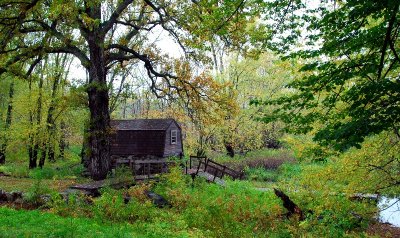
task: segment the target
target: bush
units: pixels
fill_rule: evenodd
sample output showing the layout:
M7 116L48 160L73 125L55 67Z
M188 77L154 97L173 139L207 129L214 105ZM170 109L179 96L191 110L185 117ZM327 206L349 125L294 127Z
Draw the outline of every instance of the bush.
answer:
M276 170L267 170L263 168L249 168L245 169L246 178L250 180L258 181L271 182L276 182L278 179L279 175Z
M20 164L15 164L7 163L7 164L0 166L0 172L10 175L14 177L24 178L29 177L29 171L28 167Z
M42 182L42 178L38 177L34 180L34 182L31 188L28 192L26 192L23 198L26 202L35 205L42 205L41 196L47 194L48 194L51 192L48 188L43 186L41 182Z
M229 167L233 168L238 171L243 171L247 169L259 169L261 168L267 170L276 170L282 165L287 163L291 164L297 162L293 156L289 151L283 150L273 150L267 149L269 150L263 150L251 152L246 155L247 156L241 157L236 157L235 159L224 157L218 157L217 160L221 162L225 165Z

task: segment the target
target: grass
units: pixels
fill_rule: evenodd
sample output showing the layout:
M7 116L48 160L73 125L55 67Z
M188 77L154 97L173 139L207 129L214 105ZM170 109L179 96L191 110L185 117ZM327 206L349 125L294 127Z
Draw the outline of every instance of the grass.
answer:
M244 155L237 155L233 158L225 155L214 155L217 161L235 169L239 171L242 171L250 169L262 168L266 170L276 170L282 165L286 163L296 163L296 160L291 152L283 149L275 150L268 149L258 150L259 151L250 152Z
M178 168L172 169L171 173L163 175L158 183L139 185L123 190L102 189L102 197L92 199L76 196L70 197L67 203L59 197L54 196L46 211L26 211L0 207L0 237L149 237L320 237L357 237L364 236L365 224L373 213L374 205L352 201L344 196L334 196L303 186L301 180L316 179L313 171L307 167L323 168L324 164L305 165L292 162L292 158L287 151L275 150L248 154L244 157L234 158L234 162L247 163L246 172L251 181L226 181L226 187L208 183L197 177L193 182L189 176L184 176ZM49 171L38 170L30 173L31 178L0 177L0 189L30 191L35 181L41 181L40 186L60 191L78 180L71 179L67 173L61 176L56 173L57 166L70 166L67 163L49 166ZM279 199L269 190L262 192L255 189L256 186L268 188L277 187L282 190L305 211L309 211L305 220L300 222L296 217L289 219L285 217L286 210ZM152 190L166 198L172 206L158 209L144 195L145 190ZM274 169L268 169L264 166L249 167L251 161L270 161L268 160L285 161ZM358 220L351 214L359 214L366 219ZM123 201L126 195L133 197L127 204ZM219 160L227 163L233 161L225 158ZM122 176L126 173L122 170L116 172Z
M103 237L139 237L137 232L130 224L119 224L115 225L105 224L100 224L92 219L84 218L62 217L49 213L38 211L15 210L10 208L0 207L0 237L94 237L98 238Z
M8 191L27 191L31 189L36 180L40 180L41 186L53 191L63 191L73 184L86 182L88 179L80 177L83 168L77 155L80 147L75 146L66 151L69 159L58 159L54 164L47 161L42 169L38 168L34 169L28 169L28 159L20 159L26 157L26 155L20 155L19 159L7 160L6 164L0 166L0 172L10 176L0 176L0 189Z
M6 191L27 191L32 187L34 180L30 178L24 178L4 177L0 177L0 189L2 189ZM66 189L70 186L77 183L77 179L41 179L41 184L42 186L54 191L62 191Z

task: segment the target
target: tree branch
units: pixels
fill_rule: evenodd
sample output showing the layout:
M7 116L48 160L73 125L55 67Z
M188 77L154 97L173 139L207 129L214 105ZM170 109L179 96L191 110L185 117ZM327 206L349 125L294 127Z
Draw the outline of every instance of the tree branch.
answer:
M132 3L133 3L133 0L125 0L121 2L117 8L112 14L110 17L110 19L104 22L101 27L103 35L107 34L107 33L112 27L125 9Z
M214 33L217 33L221 28L225 26L226 22L227 24L239 10L244 4L245 2L245 0L242 0L238 5L232 14L226 19L218 26L216 27L218 28L214 29Z
M382 46L380 62L378 70L378 75L377 79L379 80L381 77L384 66L384 61L386 53L386 50L389 43L390 42L391 34L394 24L396 20L396 17L399 6L399 4L396 4L395 8L393 9L392 13L386 32L385 39Z

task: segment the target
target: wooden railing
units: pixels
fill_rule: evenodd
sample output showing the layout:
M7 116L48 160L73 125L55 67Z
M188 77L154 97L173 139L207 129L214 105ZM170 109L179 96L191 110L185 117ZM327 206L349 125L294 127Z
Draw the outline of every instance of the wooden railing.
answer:
M159 160L135 160L133 164L134 168L131 168L134 170L135 178L136 179L150 179L155 178L157 174L166 173L170 170L168 170L169 166L177 164L173 161Z
M168 172L168 169L171 165L184 167L184 173L189 174L193 174L197 175L200 171L206 172L214 176L212 182L217 178L221 179L225 176L229 176L233 179L242 179L243 173L230 168L225 165L216 162L206 157L190 156L185 164L178 164L174 161L168 161L165 159L158 160L156 159L145 159L141 160L125 159L118 160L116 163L116 166L123 164L127 165L132 171L136 180L153 179L157 177L156 175Z
M165 159L141 159L143 160L135 159L120 159L115 162L115 167L117 167L121 165L125 165L129 167L132 172L134 176L135 180L139 180L152 179L156 178L158 174L165 173L169 171L168 169L171 165L175 165L177 163L173 161L168 161Z
M188 173L188 168L192 170L195 169L195 173L197 174L201 171L207 172L208 173L214 176L213 180L214 182L216 177L221 178L221 179L226 175L230 176L233 179L242 179L243 177L243 172L240 172L230 168L225 165L216 162L212 160L205 157L191 156L190 155L189 162L189 166L187 163L186 169L186 173Z

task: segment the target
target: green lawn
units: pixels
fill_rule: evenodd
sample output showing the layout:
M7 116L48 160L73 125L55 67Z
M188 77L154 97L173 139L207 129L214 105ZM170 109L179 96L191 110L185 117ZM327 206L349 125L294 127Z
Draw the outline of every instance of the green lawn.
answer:
M100 224L91 219L83 218L62 217L52 214L35 210L36 211L16 210L4 207L0 207L0 237L94 237L98 238L103 237L144 237L136 233L134 227L128 224L108 225Z

